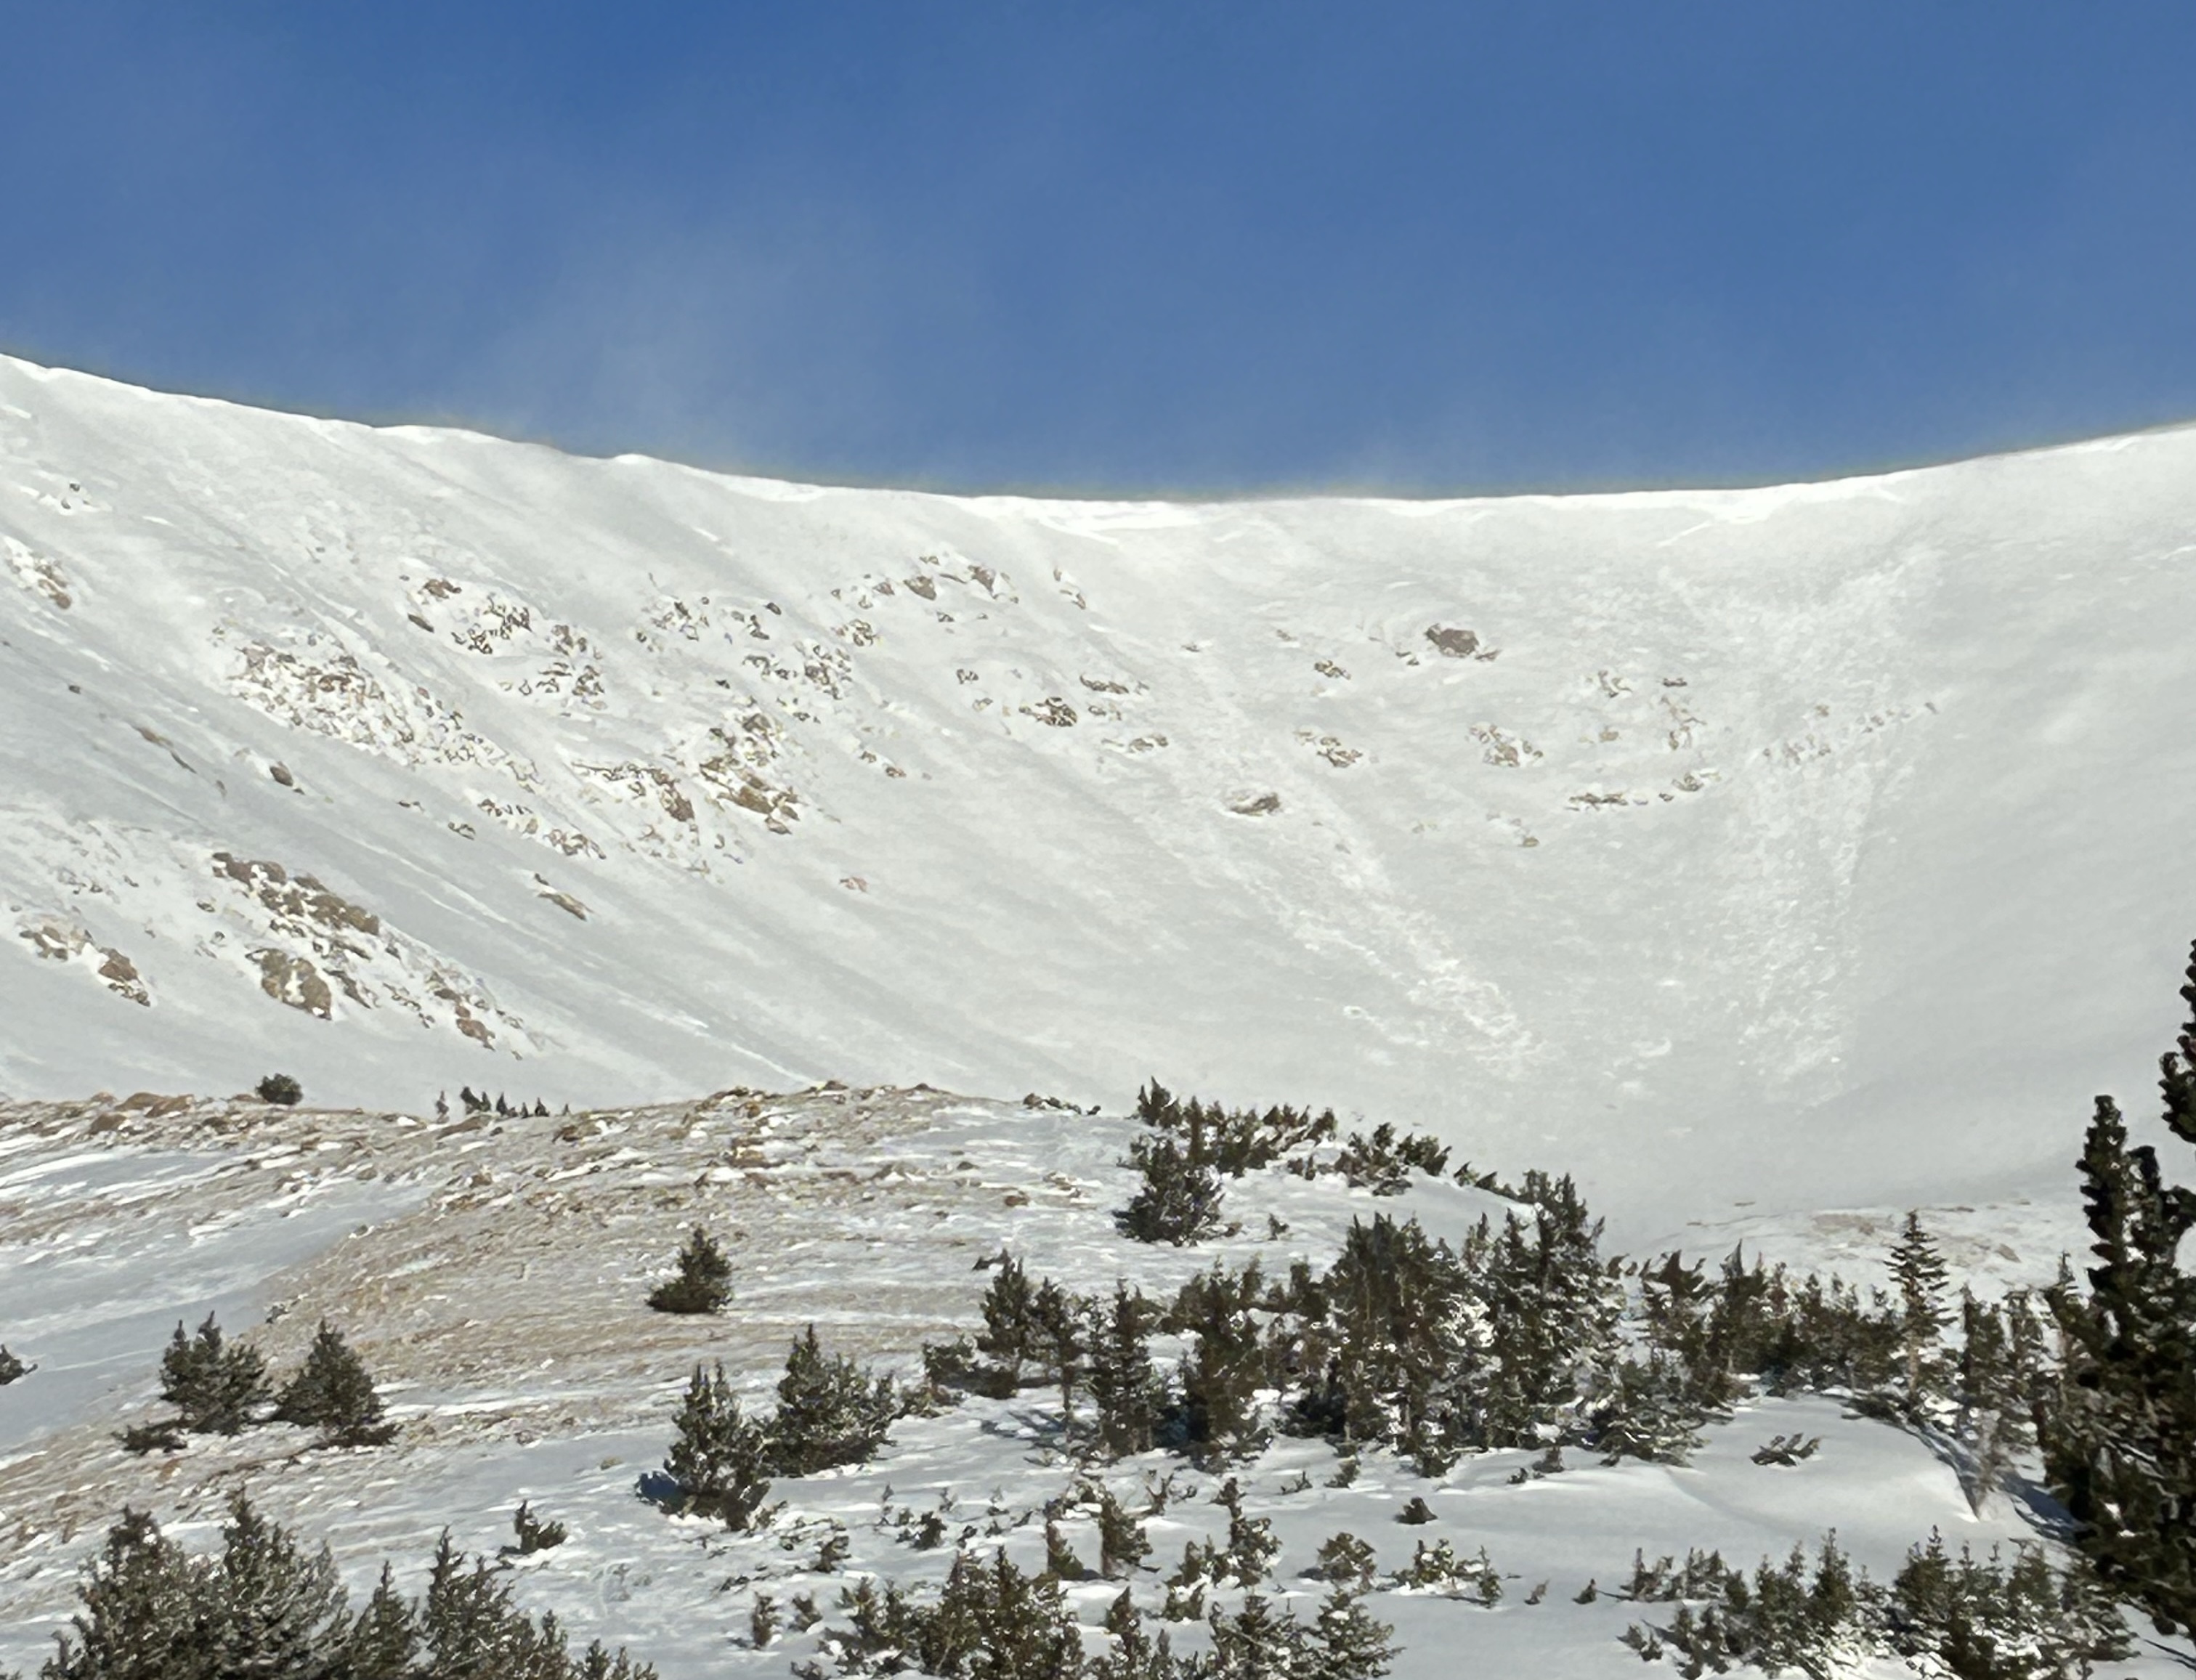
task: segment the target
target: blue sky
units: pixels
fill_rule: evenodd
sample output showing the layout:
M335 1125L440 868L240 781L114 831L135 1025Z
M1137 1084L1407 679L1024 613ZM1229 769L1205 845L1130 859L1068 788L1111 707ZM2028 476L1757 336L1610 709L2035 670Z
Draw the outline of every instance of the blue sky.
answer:
M2196 417L2196 14L2187 4L1841 3L1032 4L20 5L0 0L0 349L159 385L355 417L449 419L599 453L632 449L794 476L990 488L1236 492L1302 486L1430 491L1807 477Z

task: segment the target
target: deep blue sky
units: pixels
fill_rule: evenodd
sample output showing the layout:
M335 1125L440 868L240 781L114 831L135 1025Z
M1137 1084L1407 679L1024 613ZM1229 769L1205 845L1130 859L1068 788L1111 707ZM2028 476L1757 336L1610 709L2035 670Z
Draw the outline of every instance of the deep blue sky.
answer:
M0 349L154 384L364 418L443 418L596 452L634 449L794 475L987 487L1239 490L1311 483L1426 490L1804 477L2196 417L2196 6L1862 3L1347 4L0 4Z

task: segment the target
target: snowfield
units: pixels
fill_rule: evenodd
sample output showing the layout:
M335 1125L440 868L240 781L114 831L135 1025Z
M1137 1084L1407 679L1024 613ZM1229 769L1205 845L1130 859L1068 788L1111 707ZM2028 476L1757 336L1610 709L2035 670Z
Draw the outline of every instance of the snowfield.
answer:
M2173 431L1820 486L1488 500L1103 504L789 486L636 459L580 459L460 432L283 416L0 361L0 1091L236 1091L281 1068L319 1102L422 1110L463 1082L588 1106L836 1079L1124 1103L1145 1075L1234 1102L1305 1102L1437 1131L1482 1164L1568 1166L1633 1246L1682 1220L1834 1206L2007 1199L2059 1184L2093 1091L2147 1087L2196 908L2184 845L2196 769L2185 697L2187 624L2196 621L2196 431Z

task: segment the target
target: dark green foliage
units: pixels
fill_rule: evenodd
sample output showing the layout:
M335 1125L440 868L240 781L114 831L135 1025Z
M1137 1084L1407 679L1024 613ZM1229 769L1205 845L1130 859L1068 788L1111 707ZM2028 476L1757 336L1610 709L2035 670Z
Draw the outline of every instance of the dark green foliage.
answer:
M1511 1215L1488 1254L1480 1290L1494 1375L1482 1406L1482 1442L1495 1446L1537 1444L1543 1429L1588 1392L1614 1355L1622 1293L1598 1252L1602 1222L1591 1218L1569 1176L1552 1181L1530 1172L1525 1186L1534 1202L1530 1224Z
M1450 1151L1428 1134L1398 1134L1392 1123L1383 1122L1370 1134L1351 1133L1333 1167L1352 1186L1371 1189L1375 1195L1390 1196L1401 1194L1409 1188L1413 1172L1438 1178L1445 1172Z
M1024 1576L1003 1553L985 1565L964 1552L956 1556L936 1604L919 1604L896 1585L881 1591L864 1579L841 1597L852 1625L828 1631L824 1639L842 1674L892 1673L912 1670L945 1680L1064 1680L1082 1671L1082 1643L1073 1613L1052 1575Z
M344 1655L347 1680L412 1680L419 1637L414 1607L396 1590L391 1568L384 1563L376 1586L347 1635Z
M717 1518L737 1531L751 1526L769 1492L767 1434L762 1423L746 1417L719 1365L709 1374L696 1364L675 1421L676 1435L664 1468L679 1488L682 1510Z
M232 1499L218 1555L194 1558L165 1539L149 1516L126 1510L85 1570L78 1591L81 1608L42 1671L43 1680L652 1680L653 1670L594 1648L575 1661L551 1618L537 1624L511 1605L509 1588L481 1561L468 1567L444 1534L424 1602L405 1602L384 1566L378 1588L354 1619L327 1552L306 1553L292 1531L262 1517L241 1492Z
M1378 1574L1377 1556L1371 1544L1344 1531L1330 1537L1319 1549L1315 1572L1319 1578L1361 1591L1372 1588Z
M1331 1110L1314 1118L1308 1111L1283 1107L1232 1112L1192 1100L1182 1104L1155 1080L1139 1093L1138 1117L1149 1130L1131 1142L1130 1163L1142 1173L1144 1185L1116 1218L1123 1233L1138 1240L1184 1245L1219 1228L1223 1176L1236 1176L1271 1165L1290 1149L1332 1139L1337 1125Z
M566 1524L553 1519L545 1521L535 1515L529 1502L523 1501L514 1515L513 1522L517 1551L522 1555L529 1555L560 1545L569 1538Z
M1097 1523L1100 1537L1100 1573L1108 1579L1118 1579L1133 1572L1153 1550L1142 1523L1107 1489L1101 1487L1097 1491Z
M2133 1145L2112 1100L2099 1096L2080 1162L2087 1221L2093 1238L2086 1297L2067 1283L2047 1296L2066 1347L2067 1368L2043 1431L2046 1468L2054 1491L2077 1521L2077 1540L2107 1585L2139 1601L2162 1628L2196 1632L2196 1278L2181 1262L2182 1241L2196 1222L2196 1190L2165 1182L2153 1147ZM2168 1131L2184 1143L2196 1144L2196 952L2182 995L2192 1011L2174 1048L2160 1059L2163 1117Z
M259 1100L270 1105L295 1106L302 1100L303 1092L299 1081L287 1074L275 1073L268 1076L260 1080L255 1088L255 1092Z
M2083 1572L2054 1573L2034 1548L2022 1547L2009 1566L1996 1553L1979 1564L1964 1550L1954 1559L1935 1535L1912 1550L1887 1594L1854 1568L1829 1537L1824 1540L1812 1569L1798 1548L1780 1565L1764 1561L1751 1575L1726 1566L1715 1553L1690 1553L1685 1565L1635 1563L1631 1596L1680 1606L1667 1624L1629 1628L1624 1642L1651 1660L1667 1645L1687 1676L1750 1665L1773 1676L1794 1670L1821 1680L1848 1671L1855 1660L1887 1650L1927 1663L1927 1671L1968 1680L2066 1680L2089 1674L2091 1663L2126 1655L2131 1648L2116 1609Z
M1400 1225L1382 1214L1368 1224L1354 1221L1339 1258L1305 1302L1312 1317L1303 1342L1308 1377L1297 1408L1300 1420L1348 1440L1390 1443L1430 1470L1443 1468L1472 1441L1477 1429L1477 1388L1481 1370L1475 1278L1446 1244L1430 1241L1415 1221Z
M1095 1311L1084 1336L1088 1348L1088 1387L1095 1408L1098 1443L1102 1451L1118 1457L1151 1450L1164 1392L1150 1360L1148 1337L1157 1313L1142 1296L1118 1283L1113 1302L1101 1316Z
M1263 1439L1256 1406L1256 1392L1269 1383L1268 1348L1257 1311L1264 1296L1262 1273L1255 1260L1240 1274L1231 1274L1221 1265L1185 1284L1162 1325L1165 1330L1190 1337L1190 1348L1177 1373L1178 1394L1164 1425L1166 1437L1201 1458L1225 1458L1253 1452Z
M1270 1107L1262 1114L1254 1110L1228 1111L1218 1104L1205 1105L1193 1099L1183 1104L1154 1081L1139 1092L1137 1117L1154 1131L1183 1138L1192 1157L1234 1178L1270 1166L1292 1150L1329 1140L1335 1136L1338 1124L1330 1109L1315 1117L1309 1111L1284 1106Z
M161 1362L162 1397L177 1410L179 1428L194 1433L234 1435L254 1421L254 1413L271 1399L263 1359L249 1344L228 1344L211 1313L193 1336L179 1323Z
M302 1368L283 1388L275 1403L276 1419L321 1430L323 1444L347 1446L371 1446L386 1444L395 1435L395 1426L383 1421L383 1408L372 1379L362 1362L335 1329L322 1319Z
M1985 1302L1963 1290L1961 1309L1962 1344L1950 1376L1958 1410L1952 1433L1964 1452L1960 1468L1962 1488L1978 1515L2009 1471L2019 1454L2036 1446L2031 1401L2031 1372L2041 1354L2040 1329L2025 1291L2014 1291L2001 1306Z
M1002 1253L981 1306L985 1330L976 1340L976 1348L991 1358L1003 1371L1008 1392L1018 1384L1022 1365L1031 1357L1039 1333L1036 1308L1036 1293L1021 1263L1010 1254Z
M1041 1282L1033 1303L1037 1348L1060 1384L1064 1425L1072 1426L1074 1391L1082 1377L1089 1349L1084 1332L1084 1320L1092 1303L1063 1290L1049 1278Z
M444 1532L431 1567L427 1589L415 1612L421 1664L430 1676L502 1680L563 1680L575 1672L561 1632L548 1616L537 1624L512 1605L511 1584L481 1558L468 1562Z
M1218 1173L1213 1166L1169 1136L1138 1137L1131 1145L1131 1162L1143 1175L1143 1184L1116 1219L1123 1233L1136 1240L1181 1246L1196 1242L1219 1229L1222 1191Z
M294 1534L261 1516L241 1491L232 1497L221 1556L206 1572L211 1625L217 1656L214 1671L222 1677L268 1675L307 1680L331 1673L345 1642L350 1623L344 1592L326 1548L309 1556L301 1550Z
M1933 1533L1927 1544L1914 1548L1893 1583L1889 1606L1889 1641L1903 1655L1932 1655L1960 1680L2053 1680L2089 1673L2091 1663L2129 1655L2133 1647L2118 1611L2084 1571L2054 1572L2035 1547L2021 1546L2009 1566L1995 1550L1985 1562L1977 1562L1964 1546L1956 1560L1946 1553L1940 1536Z
M775 1601L769 1594L758 1592L754 1596L749 1613L750 1642L756 1649L765 1648L774 1641L782 1615Z
M867 1459L882 1445L898 1409L890 1377L871 1378L849 1358L823 1354L812 1324L791 1344L784 1375L777 1384L778 1407L768 1429L770 1464L779 1475L800 1475Z
M1044 1533L1046 1556L1045 1573L1060 1581L1081 1581L1091 1573L1076 1553L1056 1521L1047 1521Z
M1681 1655L1680 1671L1689 1676L1748 1664L1774 1676L1794 1669L1821 1680L1843 1670L1842 1658L1874 1642L1881 1597L1858 1576L1831 1537L1823 1541L1811 1578L1804 1552L1797 1547L1781 1566L1764 1561L1752 1576L1725 1565L1718 1554L1692 1552L1681 1569L1666 1559L1650 1568L1636 1560L1629 1596L1639 1601L1673 1602L1680 1606L1668 1624L1651 1631L1636 1625L1627 1631L1626 1642L1645 1655L1657 1654L1663 1641Z
M0 1387L7 1386L20 1379L33 1368L9 1352L4 1345L0 1345Z
M647 1296L647 1305L656 1311L677 1314L704 1314L719 1313L731 1298L731 1267L721 1250L702 1227L696 1226L677 1257L678 1275L656 1285Z
M1935 1243L1921 1222L1918 1212L1910 1211L1887 1262L1898 1291L1900 1339L1905 1371L1905 1402L1911 1412L1918 1410L1925 1398L1939 1386L1936 1357L1941 1333L1950 1320L1945 1304L1949 1275Z
M1253 1587L1264 1580L1281 1545L1268 1519L1250 1517L1244 1510L1240 1485L1234 1476L1228 1477L1214 1499L1229 1512L1229 1530L1225 1550L1216 1556L1228 1581L1240 1587Z
M1677 1357L1651 1347L1644 1360L1629 1360L1617 1366L1612 1387L1597 1403L1592 1414L1592 1444L1612 1464L1627 1457L1653 1462L1684 1464L1702 1443L1700 1430L1706 1414L1696 1397L1688 1372Z
M151 1515L126 1508L84 1571L78 1590L80 1605L67 1632L57 1636L58 1653L42 1667L43 1680L198 1680L211 1674L214 1651L211 1631L203 1625L205 1570L162 1535Z

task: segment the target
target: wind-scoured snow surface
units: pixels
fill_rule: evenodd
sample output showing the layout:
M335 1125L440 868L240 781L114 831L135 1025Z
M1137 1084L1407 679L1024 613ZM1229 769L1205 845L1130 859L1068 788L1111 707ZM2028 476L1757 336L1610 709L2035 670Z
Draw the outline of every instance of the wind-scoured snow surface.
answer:
M1234 1102L1309 1101L1437 1131L1487 1165L1569 1168L1625 1229L1762 1209L1974 1198L2061 1178L2092 1091L2140 1088L2173 1019L2171 980L2196 921L2188 626L2196 621L2196 432L2172 432L1816 487L1514 499L1099 503L806 488L633 459L583 459L448 430L370 427L254 411L0 360L0 1085L16 1095L240 1088L280 1068L318 1101L420 1109L460 1083L585 1105L835 1078L1123 1102L1143 1074Z

